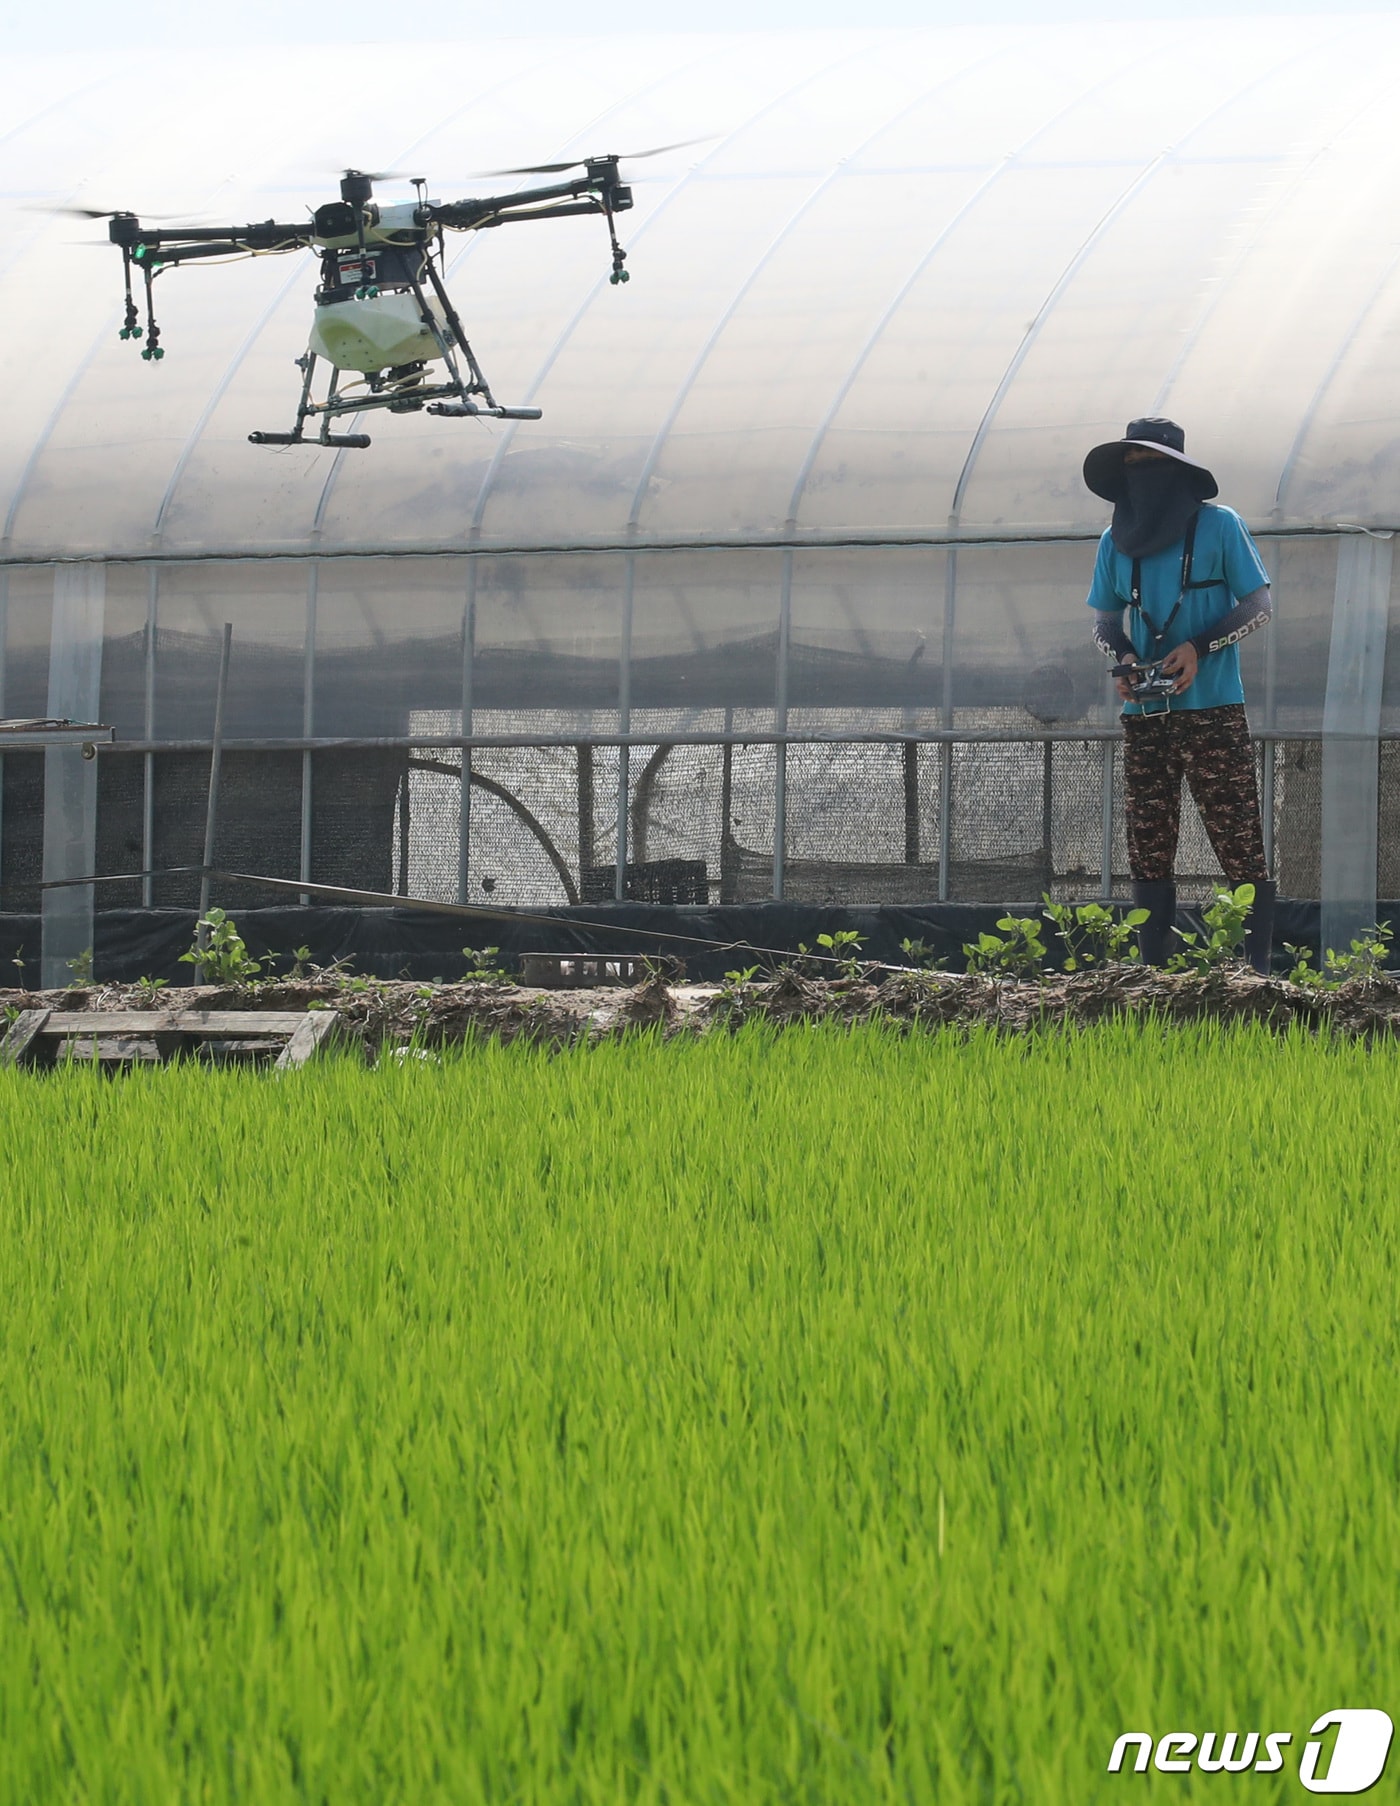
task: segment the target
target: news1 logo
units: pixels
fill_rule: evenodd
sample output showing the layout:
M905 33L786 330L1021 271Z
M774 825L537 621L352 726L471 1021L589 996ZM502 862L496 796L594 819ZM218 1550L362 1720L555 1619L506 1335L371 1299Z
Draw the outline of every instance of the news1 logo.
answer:
M1108 1765L1108 1773L1123 1772L1131 1754L1131 1772L1144 1773L1151 1767L1165 1774L1210 1773L1276 1773L1285 1768L1284 1747L1294 1742L1291 1732L1204 1734L1176 1730L1155 1739L1146 1732L1126 1732L1115 1741ZM1339 1709L1323 1714L1312 1725L1299 1762L1298 1779L1307 1791L1317 1794L1357 1795L1373 1787L1384 1772L1393 1734L1392 1719L1379 1709ZM1324 1760L1322 1734L1336 1726L1336 1739L1329 1760Z

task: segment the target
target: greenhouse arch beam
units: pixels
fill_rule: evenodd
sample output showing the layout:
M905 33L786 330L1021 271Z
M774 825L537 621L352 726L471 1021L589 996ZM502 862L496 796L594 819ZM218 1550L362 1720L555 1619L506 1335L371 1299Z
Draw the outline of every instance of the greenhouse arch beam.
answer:
M1292 181L1277 194L1264 214L1256 221L1232 260L1229 272L1218 281L1214 294L1174 358L1153 400L1151 414L1161 415L1168 404L1171 391L1235 276L1244 266L1265 230L1292 201L1307 178L1335 147L1330 138L1317 146L1296 171ZM1393 91L1383 86L1351 119L1351 126L1383 101L1393 102ZM1327 41L1329 46L1344 42L1360 28L1354 27L1338 33ZM1284 69L1316 52L1311 45L1278 67Z
M797 530L798 516L808 481L827 436L864 367L913 288L957 228L968 218L992 187L1045 136L1088 99L1150 57L1137 57L1079 92L1016 147L995 164L942 228L895 292L864 341L817 428L795 479L785 526L791 533Z
M46 103L12 127L0 133L0 147L4 146L56 111L60 111L111 83L124 83L128 78L131 69L129 65L118 71L106 70L100 77Z
M688 371L654 437L637 484L627 522L628 532L636 532L648 488L676 421L714 349L754 284L809 211L846 170L850 160L861 156L886 133L928 100L997 58L997 51L969 62L925 90L881 124L822 177L786 221L750 269L722 313Z
M162 540L166 518L179 485L213 415L261 335L296 284L307 277L309 260L305 254L293 260L294 267L286 280L277 290L245 337L200 413L177 458L159 505L153 530L154 541L158 546Z
M1203 114L1175 144L1167 147L1148 163L1100 219L1071 259L1030 323L990 401L971 444L955 489L949 525L958 524L966 492L985 441L1013 381L1063 296L1105 234L1163 167L1171 163L1191 140L1285 68L1313 52L1311 47L1280 61Z
M1147 164L1099 220L1064 269L1029 325L995 389L972 440L955 488L949 520L955 525L959 520L963 501L981 451L1007 393L1060 299L1106 232L1172 155L1174 146L1161 152Z
M1362 330L1389 286L1400 264L1400 251L1389 260L1379 279L1351 322L1306 408L1284 463L1276 492L1274 516L1281 521L1287 493L1290 487L1307 438L1324 401Z
M113 311L81 359L76 365L39 434L18 479L3 526L0 530L0 557L11 541L14 525L36 468L70 400L101 350L120 315L119 311ZM33 559L29 563L48 564L55 562L50 559ZM100 554L95 554L87 562L104 562Z
M756 124L822 76L849 59L841 56L809 72L724 136L717 145L681 177L632 236L633 244L642 240L652 226L719 155ZM526 392L525 405L532 404L540 388L609 279L600 277L590 288L543 361ZM479 536L483 518L502 464L511 449L519 423L509 420L482 480L469 531L473 540ZM876 46L871 45L862 54L875 55Z

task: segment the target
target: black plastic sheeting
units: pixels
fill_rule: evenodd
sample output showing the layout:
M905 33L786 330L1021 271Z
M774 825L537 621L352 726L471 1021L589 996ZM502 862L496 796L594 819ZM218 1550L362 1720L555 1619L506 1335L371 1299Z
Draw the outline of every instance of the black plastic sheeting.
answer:
M566 908L535 914L502 911L503 919L471 919L403 908L311 907L253 908L231 912L253 955L281 954L271 972L287 972L293 949L306 947L317 966L344 959L353 973L384 978L456 981L467 968L463 947L499 949L503 965L524 952L670 954L684 959L689 979L720 980L727 972L798 955L801 944L818 953L817 935L851 929L862 935L861 959L904 965L901 941L920 941L951 970L964 970L963 944L994 928L1004 906L945 904L917 906L828 907L767 903L700 908L621 904ZM101 911L95 918L95 979L129 983L145 976L190 984L194 968L179 961L194 939L196 911L175 909ZM39 984L40 918L34 914L0 914L0 985ZM1275 968L1285 971L1292 962L1282 943L1306 944L1318 956L1321 907L1315 902L1280 899L1276 911ZM1379 905L1379 919L1400 921L1400 902ZM1200 930L1196 911L1181 910L1178 925ZM1048 922L1043 936L1053 951L1056 947Z

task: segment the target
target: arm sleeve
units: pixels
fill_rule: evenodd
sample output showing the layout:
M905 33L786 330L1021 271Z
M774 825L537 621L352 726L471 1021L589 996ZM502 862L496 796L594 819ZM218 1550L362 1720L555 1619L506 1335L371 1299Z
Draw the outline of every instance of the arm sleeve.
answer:
M1123 662L1136 656L1135 649L1122 624L1122 608L1115 611L1096 611L1094 618L1093 638L1101 651L1116 662Z
M1191 639L1199 658L1236 644L1250 633L1267 624L1272 617L1273 610L1270 589L1266 584L1239 600L1233 609L1220 617L1208 628Z
M1110 534L1105 533L1100 541L1087 605L1094 611L1093 636L1096 644L1105 655L1119 662L1134 656L1134 647L1123 627L1124 598L1117 593L1113 578L1113 560Z

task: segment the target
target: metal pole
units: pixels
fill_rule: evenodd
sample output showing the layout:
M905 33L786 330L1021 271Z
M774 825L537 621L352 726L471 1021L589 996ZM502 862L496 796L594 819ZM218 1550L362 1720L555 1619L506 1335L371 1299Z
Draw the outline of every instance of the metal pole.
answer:
M630 734L630 685L635 566L634 554L629 553L626 557L619 666L619 733ZM616 857L613 900L622 901L626 893L626 871L628 855L630 748L625 742L619 748L616 830Z
M208 934L205 921L210 905L210 869L214 863L219 789L221 774L226 697L233 627L231 623L224 624L216 695L203 858L204 871L201 876L199 903L198 946L202 953L208 946ZM203 984L205 976L203 964L195 966L195 983Z
M942 730L951 734L954 718L954 698L953 677L955 640L957 557L956 550L950 547L945 557L945 594L942 645ZM949 900L950 886L953 799L953 761L951 741L945 741L941 747L938 894L938 902Z
M473 685L476 621L476 569L474 561L468 567L467 600L464 610L462 632L462 733L465 739L471 736L474 707ZM472 749L464 745L462 752L462 768L459 824L458 901L463 904L467 901L470 847Z
M419 734L400 736L248 737L227 739L227 750L249 753L365 750L460 751L467 745L476 750L606 747L624 745L656 747L658 734L655 729L636 735L560 733L475 734L471 736ZM1098 744L1121 741L1119 729L1080 726L1064 731L961 728L949 734L937 729L920 730L914 737L920 745L1041 745L1047 738L1056 743ZM794 730L784 734L744 727L730 733L729 741L745 747L771 745L901 745L907 737L900 731ZM205 738L160 740L152 744L136 739L102 745L103 758L143 754L208 753L211 742ZM1253 739L1263 742L1319 742L1325 737L1322 728L1290 727L1272 732L1262 728L1251 729ZM727 736L719 731L668 731L664 741L671 748L723 746ZM77 744L83 736L73 731L62 744ZM1382 740L1398 740L1399 734L1381 734ZM45 746L61 743L52 737L42 741Z
M732 893L734 888L730 880L731 857L729 852L732 830L731 818L732 814L733 742L727 738L721 747L721 794L720 883L719 902L723 904L734 900ZM724 731L727 736L733 732L733 705L727 705L724 712Z
M159 570L152 565L149 575L146 626L144 689L144 729L148 741L155 740L155 692ZM142 842L142 869L146 875L141 880L142 908L153 906L153 880L150 874L155 865L154 753L148 751L143 756Z
M774 801L775 806L772 895L775 900L781 900L784 893L787 802L788 656L790 640L793 556L791 551L785 551L783 557L778 638L775 701L776 755Z
M940 744L939 793L938 902L947 901L949 897L951 853L953 797L953 742L945 741Z
M918 864L920 856L919 784L918 779L918 746L912 741L907 741L902 748L904 792L904 859L906 864Z
M1275 828L1276 744L1273 738L1266 738L1262 746L1261 812L1265 857L1270 872L1276 879L1275 862ZM1276 580L1278 558L1276 549L1271 548L1272 556L1269 562L1276 568L1269 570L1274 606L1274 618L1267 631L1265 645L1265 725L1270 730L1276 729L1277 683L1277 654L1279 623L1279 605Z
M1101 744L1101 899L1108 900L1112 894L1112 874L1114 807L1114 741L1105 739Z
M399 818L399 848L397 882L397 894L404 896L411 895L409 875L411 821L410 817L411 799L410 772L406 764L400 781L398 814Z
M1043 745L1042 800L1042 841L1045 850L1047 890L1052 891L1055 875L1055 864L1053 840L1054 822L1053 799L1053 743L1047 738Z
M309 573L304 638L303 669L303 737L309 741L314 733L314 700L319 564L313 561ZM304 882L311 882L313 810L313 754L308 747L303 751L299 869L299 877ZM302 892L300 898L301 907L310 904L309 893Z
M590 743L582 742L576 748L579 881L579 895L582 900L598 900L590 895L595 863L594 831L595 809L594 778L594 749Z
M6 706L6 691L9 599L9 574L7 569L0 569L0 719L4 719ZM4 760L0 753L0 874L3 874L3 806Z

